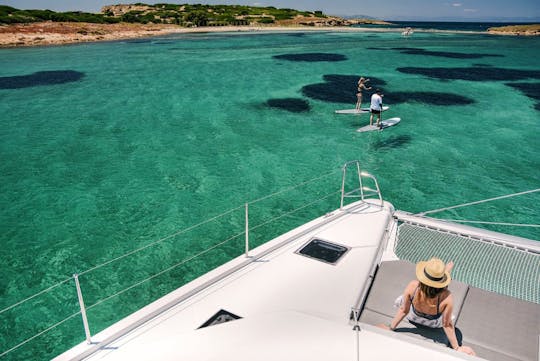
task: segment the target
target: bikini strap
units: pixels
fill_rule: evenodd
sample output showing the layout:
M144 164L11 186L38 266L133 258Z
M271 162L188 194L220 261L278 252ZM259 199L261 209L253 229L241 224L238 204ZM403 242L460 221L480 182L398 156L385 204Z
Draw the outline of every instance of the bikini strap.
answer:
M413 293L414 294L410 297L411 305L417 292L420 286L418 285Z

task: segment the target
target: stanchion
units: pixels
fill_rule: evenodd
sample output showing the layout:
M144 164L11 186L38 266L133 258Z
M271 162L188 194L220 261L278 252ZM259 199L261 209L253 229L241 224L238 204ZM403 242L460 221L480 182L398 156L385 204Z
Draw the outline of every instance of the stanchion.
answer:
M87 344L91 344L91 336L88 322L83 298L79 282L78 275L79 274L74 274L73 277L75 281L77 292L80 307L82 319L86 337Z

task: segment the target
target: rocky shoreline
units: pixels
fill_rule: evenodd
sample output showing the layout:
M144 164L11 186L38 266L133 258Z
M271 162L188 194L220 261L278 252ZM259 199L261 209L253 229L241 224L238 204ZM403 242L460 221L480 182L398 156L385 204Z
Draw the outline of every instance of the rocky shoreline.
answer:
M328 29L343 31L363 31L367 29L342 26L310 26L294 24L277 26L271 25L222 26L194 27L189 28L171 24L144 24L128 23L106 24L69 22L39 22L39 23L0 25L0 47L18 47L39 46L58 45L78 43L143 38L179 33L214 32L236 32L301 30L306 31L317 31Z
M533 24L531 25L516 25L497 27L493 27L488 29L488 33L498 35L503 35L526 36L540 36L540 24Z
M106 41L147 37L162 35L177 32L181 29L177 26L160 24L159 25L137 24L122 23L116 24L106 24L63 22L39 22L41 23L17 24L0 26L0 47L15 47L34 46L57 45L85 42Z

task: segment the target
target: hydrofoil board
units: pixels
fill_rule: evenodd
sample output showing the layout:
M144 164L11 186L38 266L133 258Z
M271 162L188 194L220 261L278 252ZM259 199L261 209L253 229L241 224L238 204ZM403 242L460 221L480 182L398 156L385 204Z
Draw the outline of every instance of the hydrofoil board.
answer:
M368 125L357 129L357 132L366 132L380 130L396 125L401 121L401 118L395 117L393 118L387 119L382 121L381 123L381 127L379 128L378 126L374 125Z

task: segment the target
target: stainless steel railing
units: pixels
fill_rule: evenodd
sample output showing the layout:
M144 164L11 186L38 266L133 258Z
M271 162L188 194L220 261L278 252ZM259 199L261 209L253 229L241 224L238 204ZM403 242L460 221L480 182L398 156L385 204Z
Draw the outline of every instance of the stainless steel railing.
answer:
M361 170L359 159L354 161L350 161L344 164L342 168L342 177L341 194L340 209L343 209L345 198L357 198L363 201L368 198L375 196L379 199L381 208L383 205L383 200L378 183L375 177L369 173ZM358 183L357 187L346 192L347 172L352 166L356 171L356 175ZM369 186L365 186L365 179L370 179L375 188L370 188Z

